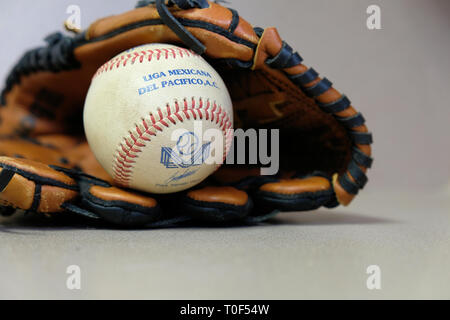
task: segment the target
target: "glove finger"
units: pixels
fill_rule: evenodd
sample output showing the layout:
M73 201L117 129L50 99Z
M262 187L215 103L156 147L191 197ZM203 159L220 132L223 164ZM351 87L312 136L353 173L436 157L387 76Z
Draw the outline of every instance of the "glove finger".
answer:
M264 176L260 175L260 168L245 166L224 166L214 174L214 179L221 184L225 185L227 184L239 189L244 190L248 193L253 201L254 209L251 216L263 216L275 211L300 211L313 210L323 206L331 208L338 205L332 185L331 180L326 174L317 171L311 174L305 175L294 175L292 172L283 170L276 176Z
M143 226L154 221L158 220L161 216L162 211L157 201L148 195L141 194L137 192L127 191L113 186L108 182L99 178L96 176L92 176L82 171L53 166L54 169L72 178L77 184L79 192L79 197L66 202L61 205L62 208L70 212L93 219L100 219L110 223L126 227L134 227Z
M0 162L3 166L4 186L5 190L0 194L0 198L4 207L2 214L7 215L16 209L21 209L29 211L50 213L67 210L93 218L101 218L109 222L126 226L139 225L155 221L161 213L158 203L153 198L114 188L108 183L111 179L96 160L87 143L66 135L54 135L50 136L44 136L34 139L12 138L4 138L0 140L0 153L9 156L5 161ZM46 184L55 184L54 180L61 182L70 181L71 187L64 186L64 192L57 192ZM77 168L88 174L91 174L97 178L83 179L80 172L68 169ZM43 199L39 203L45 202L46 206L38 205L39 196ZM77 196L80 187L81 197ZM47 165L56 165L51 168ZM60 195L58 199L53 196Z
M267 183L260 186L252 195L257 209L288 211L301 211L314 210L320 207L324 206L329 208L336 207L338 204L330 179L322 175L316 174L300 178L285 179L274 182Z
M46 213L51 213L60 212L64 210L62 206L65 202L70 201L76 198L78 194L78 187L75 180L51 167L41 163L25 159L17 159L6 157L0 157L0 204L10 209L21 209L27 211Z
M239 220L247 216L253 207L252 201L246 192L232 187L220 187L208 186L203 188L189 191L184 198L182 202L182 206L191 217L204 221L213 222L229 222Z
M81 203L82 207L96 214L104 220L114 224L127 227L138 226L143 226L149 223L156 221L162 217L162 211L157 201L151 197L109 186L95 185L84 183L80 183L81 191ZM66 208L70 209L68 205Z

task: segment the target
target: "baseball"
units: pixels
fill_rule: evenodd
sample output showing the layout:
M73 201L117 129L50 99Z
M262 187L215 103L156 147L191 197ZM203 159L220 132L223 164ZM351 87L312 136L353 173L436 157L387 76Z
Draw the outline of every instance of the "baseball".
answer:
M167 44L148 44L128 50L118 55L100 67L94 76L85 101L84 118L84 127L89 144L97 159L114 180L117 185L147 192L160 194L178 192L197 185L215 171L221 164L210 159L225 158L231 145L233 117L231 98L221 77L202 57L187 49ZM213 143L204 132L217 132L220 136L222 143Z

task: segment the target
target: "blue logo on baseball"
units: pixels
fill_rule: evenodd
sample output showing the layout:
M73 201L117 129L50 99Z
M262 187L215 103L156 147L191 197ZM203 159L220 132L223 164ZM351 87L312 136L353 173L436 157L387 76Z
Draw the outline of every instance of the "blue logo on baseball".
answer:
M179 137L175 148L167 147L162 147L161 152L161 164L170 169L181 168L188 168L198 166L202 164L210 157L211 149L211 142L202 144L198 136L191 132L187 132Z

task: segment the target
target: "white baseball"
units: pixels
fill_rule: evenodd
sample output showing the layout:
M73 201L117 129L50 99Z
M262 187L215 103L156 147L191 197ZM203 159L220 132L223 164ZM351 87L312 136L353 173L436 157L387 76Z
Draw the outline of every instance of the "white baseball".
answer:
M203 133L209 129L216 129L223 134L223 158L227 153L231 144L230 134L233 122L232 102L224 82L216 71L200 56L190 50L167 44L148 44L125 51L104 64L94 76L86 99L84 113L84 123L87 139L97 159L118 185L152 193L170 193L185 190L199 183L215 171L221 165L204 161L211 156L212 151L208 144L196 130L200 120ZM177 136L178 129L186 129Z

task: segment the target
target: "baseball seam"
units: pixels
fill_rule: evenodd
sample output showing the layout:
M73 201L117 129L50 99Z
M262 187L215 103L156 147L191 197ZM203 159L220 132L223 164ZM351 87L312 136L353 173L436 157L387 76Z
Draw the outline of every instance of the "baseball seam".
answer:
M177 99L173 104L167 103L164 111L159 107L155 113L150 113L146 119L142 118L140 123L135 123L134 128L130 130L128 135L123 138L116 150L113 163L113 177L115 182L125 187L129 186L133 173L135 163L143 149L152 141L152 137L155 137L165 129L191 119L197 120L197 119L209 121L218 125L226 138L224 154L222 159L225 159L231 146L233 135L232 125L229 114L219 105L214 102L200 98L192 98L191 103L185 98L181 104Z
M141 63L146 62L150 62L155 59L159 61L161 59L167 60L171 58L184 58L198 55L191 50L183 48L164 48L162 49L148 50L144 50L132 53L126 54L121 55L110 60L100 67L95 74L93 78L95 78L101 74L122 67L126 67L128 63L133 64L137 62Z

